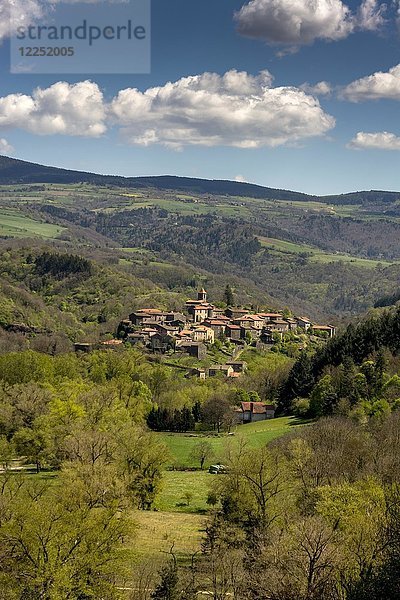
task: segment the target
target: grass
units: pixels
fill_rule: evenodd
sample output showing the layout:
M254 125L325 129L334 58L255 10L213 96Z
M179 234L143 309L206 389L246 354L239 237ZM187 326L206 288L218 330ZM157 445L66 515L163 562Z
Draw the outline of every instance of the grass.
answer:
M209 507L206 503L209 485L215 476L211 475L206 471L166 471L163 475L163 483L162 490L157 499L156 506L158 510L168 512L176 512L194 514L205 513Z
M259 237L259 240L263 246L277 251L293 254L298 254L305 253L309 255L309 260L313 262L331 263L332 262L343 262L350 263L358 267L375 268L381 264L391 265L394 264L398 264L399 261L391 261L368 259L353 256L348 254L338 253L328 253L323 251L316 247L305 244L298 244L284 240L282 240L271 238Z
M51 224L33 220L22 213L18 211L3 209L0 212L0 236L21 237L40 237L48 239L52 239L58 236L65 228Z
M240 355L240 360L246 362L250 373L260 371L261 369L266 372L273 372L280 369L286 365L292 366L294 360L285 355L280 353L268 351L262 352L253 347L248 346Z
M298 244L284 240L282 240L271 238L259 237L260 244L265 247L271 247L284 252L296 253L304 253L302 252L311 253L320 252L317 248L310 245L302 244Z
M133 546L137 559L141 562L146 559L154 557L160 557L161 553L169 551L174 543L174 552L177 558L184 559L199 549L200 543L204 534L205 520L204 516L193 514L186 514L170 512L150 512L140 511L133 513L133 518L134 522L137 527L135 539L133 541Z
M211 475L206 471L165 471L163 477L163 486L156 502L157 512L145 512L135 513L134 519L138 527L137 536L134 545L136 557L139 562L157 559L174 545L174 551L181 562L187 561L190 554L199 549L200 543L204 533L205 514L209 508L206 502L210 486L224 475ZM222 454L225 443L229 440L234 441L237 437L224 435L219 437L213 436L195 436L176 434L159 434L167 444L175 461L188 466L197 466L190 456L191 449L201 439L207 439L213 446L216 456L208 461L207 465L218 460L218 454ZM241 435L247 440L250 448L254 450L291 430L291 427L297 427L303 424L293 418L285 417L236 427L235 436Z
M246 439L250 448L258 448L279 437L290 431L291 427L301 425L294 417L282 417L280 418L243 425L238 425L233 432L233 437L226 434L215 435L209 434L174 434L162 433L158 434L162 439L170 451L171 457L168 466L178 465L187 468L199 467L199 464L190 456L193 449L199 442L205 440L209 442L213 448L214 456L207 464L207 468L212 463L218 461L223 454L225 445L227 441L240 435Z

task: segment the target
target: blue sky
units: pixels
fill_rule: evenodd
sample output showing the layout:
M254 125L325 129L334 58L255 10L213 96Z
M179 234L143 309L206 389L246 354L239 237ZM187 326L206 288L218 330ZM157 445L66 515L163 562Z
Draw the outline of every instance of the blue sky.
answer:
M197 3L186 0L152 0L152 66L150 75L98 75L91 73L76 75L11 75L9 40L4 31L0 55L0 148L18 158L62 167L133 176L167 174L226 179L242 179L263 185L320 194L337 193L365 189L400 189L399 170L400 142L399 106L400 100L399 35L396 4L391 4L383 11L382 3L364 0L364 13L359 12L361 3L332 0L277 0L280 13L273 13L274 0L251 0L251 5L243 0L203 0ZM155 98L145 90L159 87ZM203 73L216 73L216 78L205 77ZM234 20L234 13L241 10L241 18ZM319 13L314 15L310 6L317 6ZM37 88L45 92L34 95ZM0 0L0 6L10 0Z

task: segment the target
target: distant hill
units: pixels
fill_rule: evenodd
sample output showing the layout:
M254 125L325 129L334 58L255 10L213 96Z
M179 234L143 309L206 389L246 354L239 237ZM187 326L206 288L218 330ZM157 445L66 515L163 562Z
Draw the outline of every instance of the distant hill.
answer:
M284 190L279 190L247 183L228 181L199 179L173 176L135 177L127 177L89 173L46 166L6 157L0 155L0 184L18 184L51 183L67 184L78 183L87 183L105 186L109 185L123 187L140 189L147 188L155 188L163 190L172 190L205 194L218 195L244 196L262 199L276 199L292 201L307 200L313 197L301 193Z
M248 183L223 180L212 180L172 176L128 177L106 175L70 170L42 165L3 156L0 156L0 185L47 183L69 184L78 183L89 183L94 185L122 187L140 189L152 188L190 193L217 195L239 196L270 200L299 201L320 200L324 202L335 204L347 204L385 202L392 202L400 198L400 192L368 191L333 196L319 197L293 191L270 188Z
M393 203L400 199L400 192L375 190L371 190L369 191L352 192L346 194L327 196L321 198L324 202L339 205L362 204L378 204Z

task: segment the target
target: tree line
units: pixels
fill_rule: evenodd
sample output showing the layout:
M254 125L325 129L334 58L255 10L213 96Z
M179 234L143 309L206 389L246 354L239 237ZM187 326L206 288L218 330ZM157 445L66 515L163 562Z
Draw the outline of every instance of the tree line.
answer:
M375 312L356 325L350 324L343 333L328 341L326 345L314 353L303 351L297 359L281 389L279 401L279 408L282 413L290 413L295 409L296 400L304 398L316 398L319 393L326 396L325 405L321 414L332 414L342 399L348 401L352 407L363 401L376 401L385 400L392 402L398 392L396 385L397 367L396 356L400 348L400 307L380 312ZM385 352L387 356L387 365L385 363ZM319 409L313 416L320 414ZM386 365L389 369L385 372Z

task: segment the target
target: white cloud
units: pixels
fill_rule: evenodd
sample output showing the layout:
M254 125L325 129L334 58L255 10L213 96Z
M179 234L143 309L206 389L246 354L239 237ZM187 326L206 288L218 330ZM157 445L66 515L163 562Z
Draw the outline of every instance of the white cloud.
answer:
M60 134L66 135L98 137L106 131L105 119L106 115L102 93L96 84L89 81L84 81L73 85L65 82L59 82L46 89L37 88L31 96L20 94L13 94L0 98L0 129L15 127L23 129L39 135Z
M382 26L384 22L383 14L385 10L385 5L380 5L377 0L363 0L355 14L342 0L251 0L235 14L238 32L244 36L263 40L270 44L280 44L292 46L308 45L319 39L329 41L334 41L346 38L357 29L366 30L375 30Z
M400 137L399 137L392 133L384 131L385 132L370 133L358 132L348 145L349 148L356 149L368 149L391 150L400 150Z
M359 29L369 31L375 31L381 28L385 22L384 14L387 9L387 4L379 4L378 0L364 0L364 1L359 8L357 16Z
M246 182L246 180L244 176L240 174L239 174L235 176L234 180L237 182L242 182L242 183Z
M122 139L129 144L148 146L158 144L178 150L190 145L209 146L228 146L240 148L274 147L285 144L296 144L310 137L324 135L335 126L335 119L324 111L316 98L300 88L290 87L273 87L273 78L267 70L255 76L233 70L221 75L210 73L187 77L143 92L130 88L121 90L110 102L106 102L97 84L87 81L71 84L59 82L45 89L37 88L31 95L21 94L11 94L0 98L0 132L12 128L18 128L40 135L61 135L97 137L105 133L108 127L114 127L120 130Z
M310 137L323 135L335 125L335 119L323 111L317 99L294 87L272 87L272 75L266 71L255 76L233 70L222 76L210 73L183 78L175 82L141 92L136 89L121 90L110 106L116 122L122 129L122 135L129 143L147 146L153 144L159 144L178 149L186 145L218 146L222 145L243 148L271 147L300 141Z
M400 64L390 69L388 72L377 72L373 74L355 81L350 84L343 89L340 96L344 99L354 102L369 100L387 99L400 100Z
M0 0L0 42L5 38L16 33L18 26L26 26L42 18L44 14L43 5L39 0Z
M0 155L7 155L12 154L14 153L14 149L12 145L8 143L8 141L6 139L2 138L0 138Z
M308 83L305 83L300 86L302 90L313 95L330 95L332 92L332 87L327 81L322 81L312 85Z

